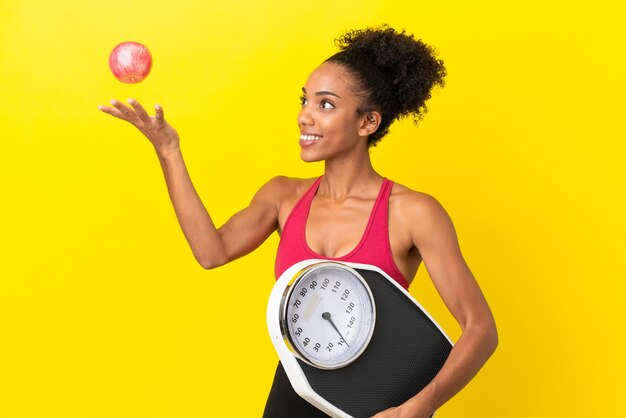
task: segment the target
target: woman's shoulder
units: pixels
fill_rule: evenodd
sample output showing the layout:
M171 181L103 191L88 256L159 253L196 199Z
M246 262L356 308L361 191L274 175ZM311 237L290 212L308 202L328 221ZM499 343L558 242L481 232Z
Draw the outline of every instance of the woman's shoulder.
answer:
M314 182L318 179L317 177L313 178L302 178L290 177L283 175L279 175L269 180L266 184L278 188L294 190L307 189L311 187Z
M435 218L444 214L445 210L440 202L433 196L425 192L417 191L398 183L395 183L391 193L389 201L390 214L396 218L404 219L410 222Z
M271 202L278 215L279 231L282 230L287 218L294 207L303 195L307 192L318 178L296 178L284 176L278 176L269 180L261 189L258 193L264 195L268 202Z
M257 194L263 196L276 202L282 202L286 200L296 200L305 193L313 184L318 178L297 178L280 175L272 178L263 185Z

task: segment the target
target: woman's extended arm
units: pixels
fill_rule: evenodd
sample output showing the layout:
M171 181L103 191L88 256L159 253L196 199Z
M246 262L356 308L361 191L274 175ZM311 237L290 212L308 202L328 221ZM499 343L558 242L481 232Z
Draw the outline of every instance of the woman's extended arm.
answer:
M142 106L135 100L129 99L131 108L118 101L111 101L113 107L99 106L100 110L130 123L142 132L150 141L154 147L162 167L169 195L175 210L180 225L197 261L206 269L217 267L244 255L258 247L277 227L276 184L277 180L271 180L256 193L249 206L236 214L221 228L217 229L194 188L182 156L178 134L165 120L162 108L157 104L155 116L149 116Z
M454 346L442 368L430 383L416 395L400 406L386 410L376 415L375 418L428 418L437 409L462 389L478 372L494 351L498 343L497 331L491 311L475 279L463 258L453 224L443 207L433 198L427 195L418 196L414 195L405 207L412 208L407 211L407 216L403 223L411 232L413 243L418 249L436 288L448 308L461 326L462 334Z

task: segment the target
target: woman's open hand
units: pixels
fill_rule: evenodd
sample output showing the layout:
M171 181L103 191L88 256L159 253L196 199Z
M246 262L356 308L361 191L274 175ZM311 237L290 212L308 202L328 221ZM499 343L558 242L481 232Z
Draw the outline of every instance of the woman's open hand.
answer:
M150 141L159 155L163 156L179 148L179 137L175 129L165 121L162 107L158 105L155 106L155 115L150 117L139 102L133 99L128 99L129 107L116 100L111 101L112 107L106 106L97 107L103 112L128 122L134 126L146 136Z

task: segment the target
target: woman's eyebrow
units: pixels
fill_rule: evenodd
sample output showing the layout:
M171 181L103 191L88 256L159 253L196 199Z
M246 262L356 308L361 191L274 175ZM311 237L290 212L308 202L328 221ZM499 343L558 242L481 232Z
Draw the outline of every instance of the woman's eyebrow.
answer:
M342 98L338 95L332 92L323 90L324 91L319 91L314 94L317 96L330 95L341 99ZM306 90L303 86L302 88L302 92L306 94Z

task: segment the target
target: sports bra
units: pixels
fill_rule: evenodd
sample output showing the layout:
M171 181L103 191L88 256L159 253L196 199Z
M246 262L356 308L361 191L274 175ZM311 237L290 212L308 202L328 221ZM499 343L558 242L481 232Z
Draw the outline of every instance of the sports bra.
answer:
M409 283L399 270L393 258L389 238L388 220L389 216L389 198L394 182L384 178L382 185L375 202L363 235L354 249L344 256L334 258L322 256L311 249L306 241L306 225L312 201L319 187L322 177L319 177L302 197L298 201L288 216L283 228L275 262L275 276L277 280L283 272L296 263L303 260L314 259L360 263L377 266L407 290Z

